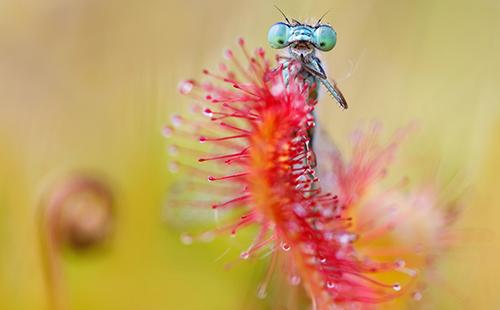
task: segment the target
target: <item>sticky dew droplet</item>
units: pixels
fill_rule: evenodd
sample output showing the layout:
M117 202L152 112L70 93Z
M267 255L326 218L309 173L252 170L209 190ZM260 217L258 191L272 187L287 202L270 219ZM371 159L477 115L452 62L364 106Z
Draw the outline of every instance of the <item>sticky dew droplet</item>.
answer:
M172 173L177 173L179 171L179 167L177 163L173 162L172 162L168 164L168 170Z
M182 117L178 115L173 115L175 116L172 116L171 120L172 124L174 127L178 127L182 125Z
M286 252L288 252L291 248L291 246L287 243L285 242L281 242L281 246L280 244L282 250Z
M261 285L258 289L257 293L257 297L260 299L265 299L267 296L267 289L266 285Z
M165 138L170 138L173 134L173 129L169 126L165 126L164 128L163 126L162 133Z
M399 283L395 283L392 287L394 291L398 291L397 292L401 291L401 285Z
M300 276L296 275L291 275L289 279L289 281L291 285L296 286L300 284L301 280Z
M179 92L183 95L189 94L192 90L194 86L194 85L193 81L187 80L183 81L181 81L178 86L178 88Z
M404 260L400 259L399 259L395 261L395 266L398 268L404 268L406 264L406 262Z
M213 117L213 114L212 110L209 109L209 108L207 108L203 110L203 114L208 117L211 117L209 118Z
M206 232L204 232L204 233L200 235L199 240L203 242L208 243L214 240L215 236L214 232L210 231Z
M330 289L336 288L335 287L335 283L332 281L328 280L326 283L326 287Z
M241 259L246 260L250 257L250 256L249 252L245 251L243 252L241 252L240 257Z
M177 146L173 145L169 145L171 146L168 146L167 150L169 155L173 156L177 156L178 154L178 150Z
M415 292L413 292L412 295L412 299L416 301L418 301L422 300L423 296L423 294L421 292L417 291Z
M184 234L181 234L180 238L181 242L185 245L191 245L193 242L193 237L190 235L186 233L182 233Z

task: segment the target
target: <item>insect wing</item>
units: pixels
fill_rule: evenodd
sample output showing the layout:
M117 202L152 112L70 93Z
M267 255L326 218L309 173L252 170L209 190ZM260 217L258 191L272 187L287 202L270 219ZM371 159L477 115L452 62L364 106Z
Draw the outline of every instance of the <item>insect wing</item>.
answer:
M320 81L325 87L330 94L339 104L343 109L347 109L348 105L342 93L337 87L335 81L332 85L328 79L319 79Z

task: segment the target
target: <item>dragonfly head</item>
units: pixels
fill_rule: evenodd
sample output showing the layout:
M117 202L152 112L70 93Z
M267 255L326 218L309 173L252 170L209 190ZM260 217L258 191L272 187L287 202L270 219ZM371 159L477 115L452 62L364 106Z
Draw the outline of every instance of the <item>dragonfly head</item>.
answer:
M279 22L270 27L268 34L268 41L271 47L278 49L289 48L291 56L296 58L303 57L307 57L314 54L315 50L328 51L334 47L336 43L336 32L330 25L317 23L319 24L313 26L300 23L294 20L292 24L289 23Z

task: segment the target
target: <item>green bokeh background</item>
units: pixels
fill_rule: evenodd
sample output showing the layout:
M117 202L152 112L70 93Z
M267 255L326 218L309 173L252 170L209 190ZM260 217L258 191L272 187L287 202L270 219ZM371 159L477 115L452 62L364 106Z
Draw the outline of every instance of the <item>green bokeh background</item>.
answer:
M216 66L225 47L234 47L237 36L244 36L252 47L266 45L266 30L281 17L269 1L121 0L0 1L0 309L46 309L46 292L43 281L35 217L41 193L55 179L71 171L92 172L106 177L116 197L116 220L113 238L106 247L89 255L63 254L63 266L71 309L256 309L269 307L273 301L257 301L254 294L263 267L255 263L239 264L229 270L224 269L227 260L216 260L229 247L234 250L234 240L222 239L209 244L181 245L178 232L162 220L168 188L172 181L167 169L166 143L159 132L171 113L185 111L187 101L176 93L177 81L187 77L199 77L201 68ZM429 293L421 303L425 309L492 309L500 307L500 296L496 288L500 274L499 186L500 182L500 3L493 0L439 0L403 1L398 0L312 1L276 1L289 16L300 19L319 16L331 9L325 20L331 22L338 32L338 45L332 52L322 55L330 76L337 79L350 105L350 110L340 111L326 95L322 100L320 118L342 148L346 147L349 133L361 124L374 120L380 120L389 132L416 120L420 129L407 143L400 157L402 162L393 173L421 179L428 178L447 184L456 173L452 191L465 193L468 205L456 228L461 237L460 242L438 266L442 281L430 284Z

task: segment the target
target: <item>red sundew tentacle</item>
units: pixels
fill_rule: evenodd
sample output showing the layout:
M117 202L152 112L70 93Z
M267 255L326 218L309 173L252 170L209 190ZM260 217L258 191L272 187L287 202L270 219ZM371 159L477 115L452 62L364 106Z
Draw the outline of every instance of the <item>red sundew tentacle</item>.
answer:
M312 189L308 190L304 190L301 192L311 194L316 194L320 192L320 189Z
M328 202L332 202L337 203L337 200L332 197L324 196L325 197L318 198L317 201L320 202L326 203Z
M241 228L254 224L256 221L254 212L250 212L245 215L246 216L241 216L239 220L236 224L230 225L223 228L219 229L219 231L229 231L231 235L236 235L237 231ZM242 253L245 257L245 259L249 257L251 253L247 251Z
M256 222L254 218L254 220L253 222L248 220L247 218L241 217L235 222L237 223L234 223L217 228L216 231L219 234L230 233L231 235L234 235L236 233L235 229L235 227L239 227L240 223L243 221L244 223L240 225L248 225L252 224ZM250 212L246 214L252 214L254 213ZM235 233L233 234L233 230Z
M243 38L239 38L238 41L238 43L247 61L250 65L250 68L254 69L253 65L258 61L252 57L251 57L245 45L245 41ZM260 76L257 74L259 73L254 71L254 72L257 77Z
M236 135L223 137L215 138L211 138L203 136L199 138L199 141L202 142L217 142L227 140L229 140L241 138L246 138L250 135L246 134L241 134L243 135Z
M178 86L178 89L181 94L187 96L192 99L197 100L202 100L203 96L202 93L201 95L202 90L200 86L195 80L189 79L190 80L185 80L180 82Z
M251 106L252 102L246 102L241 104L241 107L235 107L235 105L233 104L229 105L228 109L229 108L236 111L241 111L241 113L243 113L249 116L249 118L248 119L254 122L260 120L260 116L256 110Z
M221 72L226 73L230 70L229 69L227 65L223 62L221 62L218 67Z
M238 152L245 148L245 146L244 142L239 141L235 139L227 139L223 140L217 141L217 148L227 152L232 151L236 151ZM207 141L205 140L207 136L216 136L220 134L227 134L228 136L234 133L228 130L225 132L221 132L217 134L211 131L206 130L203 134L198 135L195 140L196 140L202 145L206 143ZM219 127L220 127L220 125L218 126L214 126L214 128ZM212 124L206 126L209 128Z
M208 179L210 181L219 181L224 180L237 178L244 177L250 174L247 172L243 172L245 173L239 173L226 176L222 177L217 177L209 176Z
M232 61L236 68L243 77L255 85L260 85L258 79L256 79L250 74L245 69L233 54L232 50L228 49L225 53L225 56Z
M242 115L246 115L249 120L256 120L260 118L260 117L258 114L254 113L251 112L249 107L245 110L239 109L235 107L227 102L225 102L222 106L226 108L230 109L241 114Z
M273 274L276 268L277 263L278 259L278 255L279 255L277 251L273 251L269 266L263 281L259 286L258 297L263 298L261 297L265 297L266 291Z
M249 60L250 65L250 69L252 70L254 75L258 76L262 75L263 72L262 67L259 63L257 59L253 57L252 56Z
M227 94L218 94L218 97L215 98L211 96L209 97L211 98L207 99L208 101L214 104L225 103L238 104L242 104L250 102L255 102L255 98L253 97L249 97L245 94L240 94L242 95L232 97L228 97Z
M184 170L185 172L194 175L192 176L196 176L206 178L208 174L209 175L213 175L217 173L217 172L210 170L206 169L203 169L198 166L193 166L187 163L186 163L179 161L175 161L172 163L174 163Z
M262 248L276 240L277 236L273 234L266 239L267 236L270 230L268 224L264 222L256 238L255 239L246 251L241 254L243 254L248 257L252 256L253 254L257 252ZM254 219L256 222L256 214L252 213L253 217L254 215Z
M196 140L201 135L206 134L210 134L215 135L215 132L220 133L220 127L216 126L215 122L211 122L202 127L197 124L193 122L187 121L184 119L176 119L174 126L165 126L163 130L165 136L169 138L175 135L176 138L184 138L184 140ZM235 145L232 143L225 143L229 145ZM214 130L216 131L210 131L210 129ZM221 145L225 145L222 142ZM172 117L175 118L176 116Z
M203 130L208 134L215 135L220 134L221 131L225 131L229 132L231 131L226 128L221 128L220 126L220 122L212 117L208 122L207 121L204 127L203 125ZM232 116L229 116L229 118L235 118L236 121L238 121L236 117ZM221 114L225 114L230 115L230 113L221 112Z
M243 52L244 55L249 63L251 62L251 58L249 53L247 49L246 48L245 42L244 38L238 38L238 44Z
M222 116L215 118L212 119L215 121L216 121L224 119L231 119L232 118L236 120L239 119L243 119L243 121L248 120L256 120L259 118L249 115L249 113L245 113L239 114L236 112L232 112L234 113L219 113L219 115L223 115Z
M257 119L256 117L247 112L239 110L235 113L222 112L218 111L213 111L209 109L205 109L206 113L210 115L212 121L216 121L225 118L232 118L253 119ZM225 103L224 106L229 108L231 106ZM215 115L220 115L217 117L213 116ZM236 110L236 109L231 107L231 108Z
M393 293L384 292L378 293L372 290L366 290L362 293L354 294L351 292L345 292L337 298L337 301L342 302L347 302L351 301L369 303L373 304L386 302L402 296L408 293L408 292L412 287L413 278L412 281L406 285L402 286L397 283L392 286Z
M233 87L242 91L249 95L250 95L256 98L257 99L261 97L256 93L251 90L252 89L243 84L239 83L235 83L234 82Z
M215 74L207 69L204 69L203 71L203 75L204 74L222 82L229 83L236 83L236 80L232 79L229 77L220 76L216 74Z
M221 122L219 125L222 127L228 128L238 132L242 132L248 134L252 133L248 130L240 128L236 126L230 124L226 122Z
M256 220L252 217L248 217L246 218L241 218L239 222L231 227L230 232L233 235L235 235L240 228L247 226L254 223L255 221ZM246 252L249 254L251 253Z
M216 116L211 117L210 120L213 121L218 121L226 119L232 116L229 115L224 113L219 113L217 114L222 114L222 116L214 117Z
M235 207L234 206L235 204L246 201L252 197L249 195L244 195L230 200L222 203L212 205L212 208L215 209L224 207L225 208L229 206Z
M184 155L188 154L188 156L191 156L198 157L206 154L206 151L205 151L188 146L181 145L179 144L173 143L171 146L176 148L175 155L171 155L174 157L178 157L178 153L182 153ZM169 151L170 153L172 152L170 151Z
M192 139L196 137L196 133L185 131L178 128L174 128L173 126L165 126L163 129L164 135L168 138L175 134L176 137L179 138L185 138Z
M371 284L373 284L376 286L387 289L388 288L393 290L394 284L386 284L384 283L371 278L356 272L344 272L344 276L346 274L351 274L349 275L355 276ZM347 281L344 279L347 283L356 283Z
M293 168L293 166L290 170L294 172L302 171L303 172L309 171L309 168L305 167L301 167Z
M243 150L236 153L223 155L219 155L210 157L200 158L199 157L198 162L202 162L218 160L225 159L230 159L239 158L247 156L248 155L245 155L246 150L244 148Z
M260 250L267 245L268 245L275 241L277 236L273 235L272 236L257 243L252 244L245 252L249 254L249 256L253 256L252 255Z
M259 76L264 77L264 73L267 71L265 70L269 71L269 64L268 60L265 57L265 50L262 48L258 48L253 51L253 55L254 55L253 59L255 59L255 63L259 68L261 70L258 75Z

